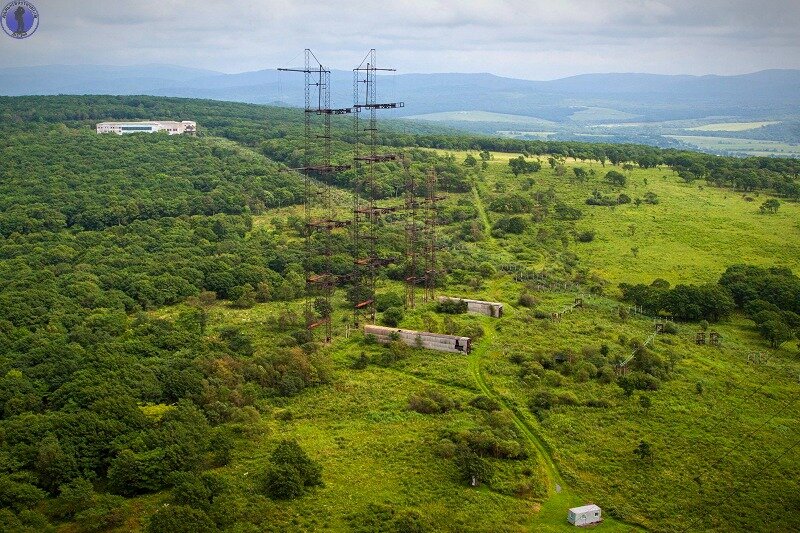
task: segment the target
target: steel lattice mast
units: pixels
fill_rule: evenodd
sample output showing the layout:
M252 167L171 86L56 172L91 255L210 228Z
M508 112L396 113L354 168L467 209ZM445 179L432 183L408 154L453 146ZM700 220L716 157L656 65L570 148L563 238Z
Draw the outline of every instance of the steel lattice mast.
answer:
M381 207L377 205L378 196L375 178L375 164L400 159L399 154L378 154L377 110L404 107L402 102L377 102L377 72L394 72L392 68L377 68L376 63L376 51L372 48L359 65L353 70L354 178L353 227L352 233L354 266L352 275L354 302L354 325L358 326L363 316L370 323L375 323L375 285L379 269L392 261L379 256L378 237L380 219L383 214L397 210L397 207Z
M438 202L444 198L437 195L437 176L435 168L431 167L426 176L426 201L424 234L425 248L425 257L424 261L425 265L425 282L424 301L426 302L435 300L435 291L438 271L436 254L437 248L436 237L437 233L438 213Z
M304 225L306 288L304 311L306 326L310 331L323 325L325 329L325 342L331 342L333 334L332 327L332 298L338 281L332 270L333 232L350 224L350 220L337 220L332 191L335 173L349 169L351 165L332 165L331 116L352 113L352 108L330 108L330 70L324 67L310 49L305 49L305 63L303 68L279 68L278 70L304 73L304 162L302 167L294 169L304 174ZM322 298L325 304L323 309L316 310L314 304L315 298ZM323 261L315 268L320 256Z

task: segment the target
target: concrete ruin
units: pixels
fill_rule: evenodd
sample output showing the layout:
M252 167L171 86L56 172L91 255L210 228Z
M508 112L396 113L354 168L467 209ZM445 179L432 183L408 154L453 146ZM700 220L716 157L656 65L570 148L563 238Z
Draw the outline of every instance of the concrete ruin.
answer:
M365 335L374 335L378 341L384 343L390 342L394 336L402 342L410 346L440 351L458 353L463 353L468 354L471 349L471 338L467 337L426 332L371 325L364 325L364 331Z
M475 314L480 314L496 318L502 317L504 304L499 302L482 301L478 300L443 296L438 297L438 302L457 301L464 301L467 305L467 312Z

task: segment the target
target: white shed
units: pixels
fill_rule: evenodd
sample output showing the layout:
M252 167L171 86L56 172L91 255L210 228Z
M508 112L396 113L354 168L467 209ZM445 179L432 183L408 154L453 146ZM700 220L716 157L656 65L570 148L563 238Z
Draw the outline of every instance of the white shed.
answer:
M601 510L599 506L592 504L571 508L568 513L568 522L576 526L582 526L597 523L601 521Z

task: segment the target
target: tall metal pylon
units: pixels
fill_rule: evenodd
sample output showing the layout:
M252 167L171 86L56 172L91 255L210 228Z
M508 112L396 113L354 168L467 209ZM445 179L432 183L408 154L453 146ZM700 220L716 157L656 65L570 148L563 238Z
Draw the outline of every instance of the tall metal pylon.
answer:
M406 270L404 279L406 291L405 305L407 309L414 309L416 304L416 289L420 279L417 270L417 261L419 241L419 232L417 216L418 199L416 181L413 173L410 168L410 162L404 158L405 182L405 199L406 223L405 227L406 249Z
M348 170L352 165L333 165L332 160L331 117L335 115L350 114L353 108L330 108L330 70L324 67L310 49L305 49L305 63L303 67L293 68L279 68L278 71L303 72L305 81L304 90L305 101L304 116L304 162L302 167L293 169L304 173L304 226L306 289L304 312L307 329L313 330L324 325L325 343L330 343L333 336L332 314L333 304L332 299L338 281L332 270L333 232L340 228L345 228L351 224L351 220L338 220L332 193L336 173ZM320 297L325 304L321 306L315 306L315 302Z
M353 217L352 226L354 264L352 277L354 295L353 321L356 328L364 318L368 323L374 323L376 318L375 297L375 286L378 269L390 263L391 259L380 257L378 243L380 218L386 213L396 211L398 207L379 207L377 203L378 197L375 179L375 164L399 160L401 156L397 154L378 154L377 110L403 108L403 102L379 102L377 98L377 72L392 72L396 69L376 67L376 49L371 49L357 67L353 69L354 185ZM366 119L361 114L367 114Z
M435 298L435 292L438 272L437 259L437 235L438 213L438 202L444 198L437 195L437 176L435 168L431 167L427 173L426 180L425 218L424 233L425 252L424 261L425 283L424 302L433 301Z

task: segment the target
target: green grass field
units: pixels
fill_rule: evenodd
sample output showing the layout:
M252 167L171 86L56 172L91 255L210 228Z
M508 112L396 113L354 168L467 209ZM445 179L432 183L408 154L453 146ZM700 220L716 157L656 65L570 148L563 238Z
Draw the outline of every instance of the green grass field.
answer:
M792 400L799 392L800 358L796 341L776 351L767 349L748 321L739 316L714 327L724 336L721 348L693 344L694 324L680 324L678 334L658 337L653 352L674 362L673 374L658 391L647 393L653 405L644 410L637 400L641 392L628 399L616 385L565 377L556 383L523 381L511 356L565 350L587 357L606 344L614 356L628 353L620 338L645 338L652 329L650 318L619 319L614 298L595 297L560 321L538 320L515 304L522 285L499 274L477 288L450 284L445 293L508 302L505 318L462 318L481 325L486 333L469 356L410 349L397 362L356 371L350 367L362 351L375 358L385 348L365 345L359 333L344 339L347 329L343 294L337 297L334 344L329 348L334 374L333 384L314 388L273 406L251 440L221 472L246 492L278 438L293 437L322 465L325 486L291 503L266 503L282 519L268 526L273 530L348 530L375 505L419 513L428 529L448 531L570 531L566 516L568 507L594 501L602 507L606 518L599 531L789 530L797 526L797 518L782 511L797 502L796 455L777 456L797 435L797 409ZM534 190L552 189L559 199L585 212L574 229L597 231L594 242L581 244L568 240L557 245L577 254L580 266L607 283L612 297L619 281L648 283L658 276L672 282L714 282L727 265L739 262L800 268L800 206L784 203L776 215L759 215L757 205L731 191L683 183L667 169L628 170L627 193L636 198L649 190L659 195L658 205L591 207L583 203L594 188L607 188L599 179L610 167L567 160L568 170L577 165L597 171L588 183L578 184L546 167L534 176ZM491 487L467 488L457 481L453 462L437 454L437 441L443 428L469 428L481 423L483 414L466 404L480 393L499 400L508 423L531 453L529 460L492 460L497 471ZM467 198L477 206L481 224L488 229L497 216L486 208L496 189L517 190L523 181L509 174L507 160L516 155L496 153L470 193L449 195L447 203ZM211 314L212 327L236 323L254 338L257 351L274 343L276 318L285 305L267 303L242 311L218 305ZM536 236L527 234L463 245L496 263L517 261L545 268L553 267L554 250L533 251ZM463 407L442 415L424 415L408 410L408 396L431 387L456 400ZM580 405L555 407L536 418L526 405L534 392L544 389L574 395ZM575 292L537 292L538 310L554 312L571 302ZM407 312L401 327L422 328L421 314L432 311L431 304ZM649 440L655 453L651 462L638 461L632 450L641 439ZM256 219L256 227L298 212L278 209ZM747 363L752 353L770 353L768 364ZM378 291L403 292L400 285L384 281ZM159 497L141 498L143 510L157 504ZM601 401L604 407L584 407L587 400ZM772 459L771 468L761 474L758 467ZM548 221L551 230L563 222Z
M758 122L740 122L714 123L688 128L689 130L700 131L744 131L761 128L762 127L771 125L780 124L780 121L762 121Z
M733 137L706 136L668 135L666 136L679 140L702 150L706 150L755 156L772 156L795 157L800 156L800 147L795 144L790 144L777 141L731 138Z

